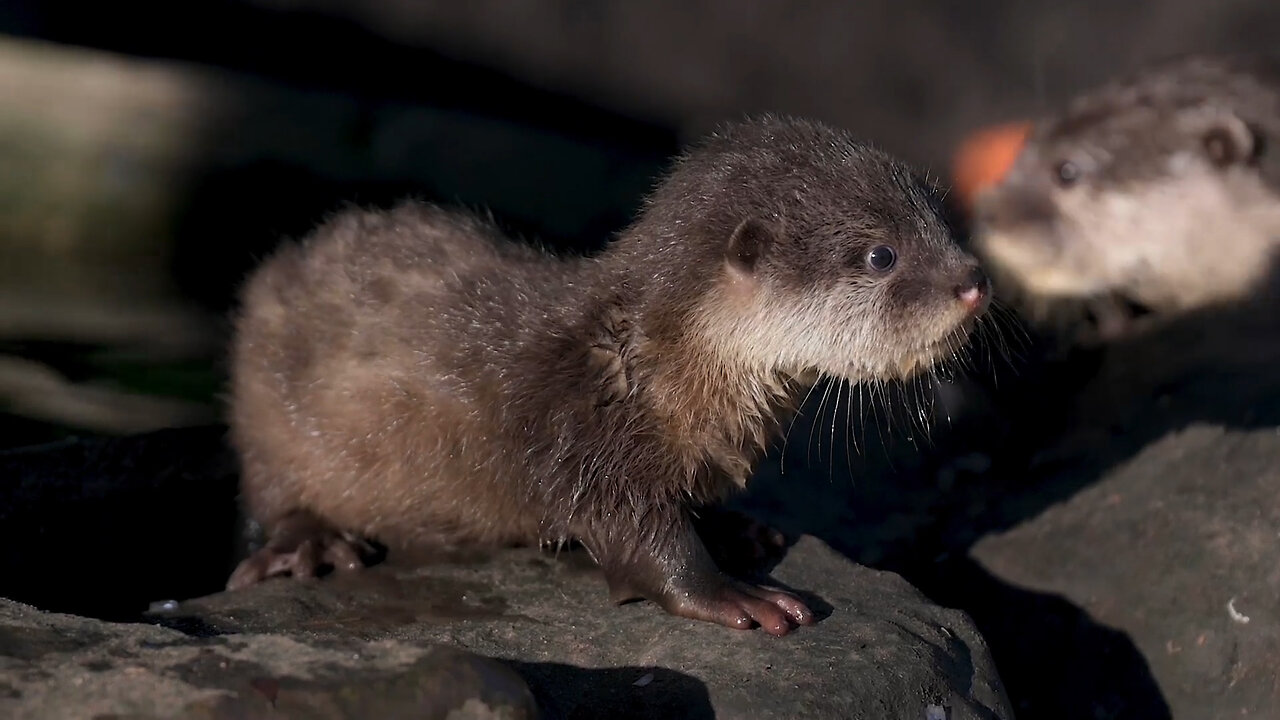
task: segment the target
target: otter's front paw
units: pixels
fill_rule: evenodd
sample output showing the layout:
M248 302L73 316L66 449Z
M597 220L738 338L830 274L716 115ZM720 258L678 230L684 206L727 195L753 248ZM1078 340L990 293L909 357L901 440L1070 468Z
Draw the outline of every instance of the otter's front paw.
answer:
M737 629L750 629L756 626L775 636L785 635L797 625L812 625L815 621L814 614L801 600L786 592L726 578L723 582L706 589L673 592L664 599L663 608L673 615L715 623Z

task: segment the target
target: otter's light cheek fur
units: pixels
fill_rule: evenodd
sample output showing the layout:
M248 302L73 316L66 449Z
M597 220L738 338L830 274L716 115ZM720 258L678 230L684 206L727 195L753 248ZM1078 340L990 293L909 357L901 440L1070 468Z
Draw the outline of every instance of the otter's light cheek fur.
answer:
M789 324L794 341L786 347L786 360L794 366L812 368L830 376L855 380L882 375L884 367L893 364L898 344L887 330L891 323L881 287L867 284L853 284L844 286L825 295L818 295L784 310L793 319ZM840 322L832 322L832 318L840 318Z
M783 368L796 379L812 375L813 370L824 375L856 381L869 378L898 379L908 377L931 365L952 349L948 339L963 331L966 315L959 304L949 305L941 295L936 306L920 309L910 323L897 316L904 311L890 307L884 283L848 283L826 294L806 296L792 293L800 301L788 302L762 291L749 303L743 305L741 296L707 304L702 332L723 357L759 367ZM844 322L833 323L831 318L842 318Z
M702 333L723 357L757 367L781 368L798 377L814 370L835 377L856 377L859 372L868 375L880 375L884 366L892 363L886 348L893 345L884 328L884 312L877 287L857 287L850 291L826 294L772 293L761 287L747 301L738 293L727 294L709 302L699 315L702 319ZM782 295L792 295L797 301L786 301ZM833 323L832 318L843 318L845 322Z

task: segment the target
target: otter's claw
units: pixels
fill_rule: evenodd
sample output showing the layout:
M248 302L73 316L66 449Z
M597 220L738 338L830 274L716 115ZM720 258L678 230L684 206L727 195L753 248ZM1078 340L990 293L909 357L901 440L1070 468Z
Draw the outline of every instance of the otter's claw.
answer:
M750 629L756 626L775 636L786 635L797 625L812 625L815 621L814 614L801 600L786 592L738 581L729 580L716 588L706 591L678 593L665 604L667 611L678 616L715 623L738 629Z

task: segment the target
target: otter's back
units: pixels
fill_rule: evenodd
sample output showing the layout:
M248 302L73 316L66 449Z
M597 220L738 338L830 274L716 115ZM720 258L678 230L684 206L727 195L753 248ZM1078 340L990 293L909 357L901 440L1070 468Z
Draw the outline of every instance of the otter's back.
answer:
M454 456L451 439L493 420L483 416L504 365L493 360L531 332L546 303L542 295L565 283L566 263L526 245L505 240L492 224L466 214L410 203L386 212L350 211L332 219L301 243L287 244L264 263L245 285L232 359L231 423L233 439L244 459L247 496L257 515L270 515L290 497L316 508L323 495L339 497L372 478L416 498L407 488L442 457ZM401 498L376 496L366 486L365 501L396 508ZM461 466L474 467L485 459L457 457Z

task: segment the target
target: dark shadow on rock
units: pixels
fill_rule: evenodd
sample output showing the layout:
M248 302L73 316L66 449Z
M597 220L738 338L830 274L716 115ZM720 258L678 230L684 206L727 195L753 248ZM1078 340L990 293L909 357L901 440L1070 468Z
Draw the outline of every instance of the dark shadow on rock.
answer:
M675 720L711 720L715 714L706 685L698 679L685 673L661 667L620 667L592 669L557 663L507 661L526 681L532 689L546 720L585 720L589 718L608 717L617 720L646 720L650 718L671 718Z
M133 437L74 439L0 453L0 595L48 610L119 620L134 620L154 601L195 596L220 590L236 551L237 523L235 466L225 444L223 427L162 431Z
M1155 441L1200 423L1240 431L1280 426L1280 329L1274 296L1264 296L1231 306L1193 313L1106 345L1070 352L995 396L995 414L1006 423L1000 444L1007 450L993 454L993 480L967 490L966 496L988 491L993 499L981 514L952 521L967 525L962 534L984 535L1012 528L1095 483ZM936 600L968 609L986 635L1018 706L1023 694L1036 698L1036 717L1072 717L1094 705L1120 713L1102 716L1169 717L1172 713L1131 642L1111 630L1095 625L1069 603L1004 586L966 557L965 546L954 543L956 529L942 526L939 546L955 553L954 560L937 568L919 567L902 571ZM1036 658L1053 659L1049 676L1034 671ZM1205 472L1190 457L1185 472ZM1134 578L1146 577L1141 568L1134 568ZM1214 578L1229 571L1214 569ZM1055 677L1058 667L1069 671Z
M177 615L172 616L159 613L149 613L146 617L145 622L178 631L191 638L204 639L230 634L229 631L209 623L203 619L195 616Z
M1098 624L1076 605L1061 597L1019 588L993 575L973 561L958 558L929 569L903 567L901 571L937 603L966 610L988 642L1019 717L1040 718L1147 718L1154 720L1173 717L1146 660L1127 633Z
M1070 496L1157 439L1199 423L1240 430L1280 427L1280 302L1269 296L1222 308L1196 312L1102 346L1074 350L1024 371L1023 376L999 388L986 387L992 404L967 423L961 443L994 449L991 490L998 491L998 502L978 520L976 529L983 533L1005 529Z

